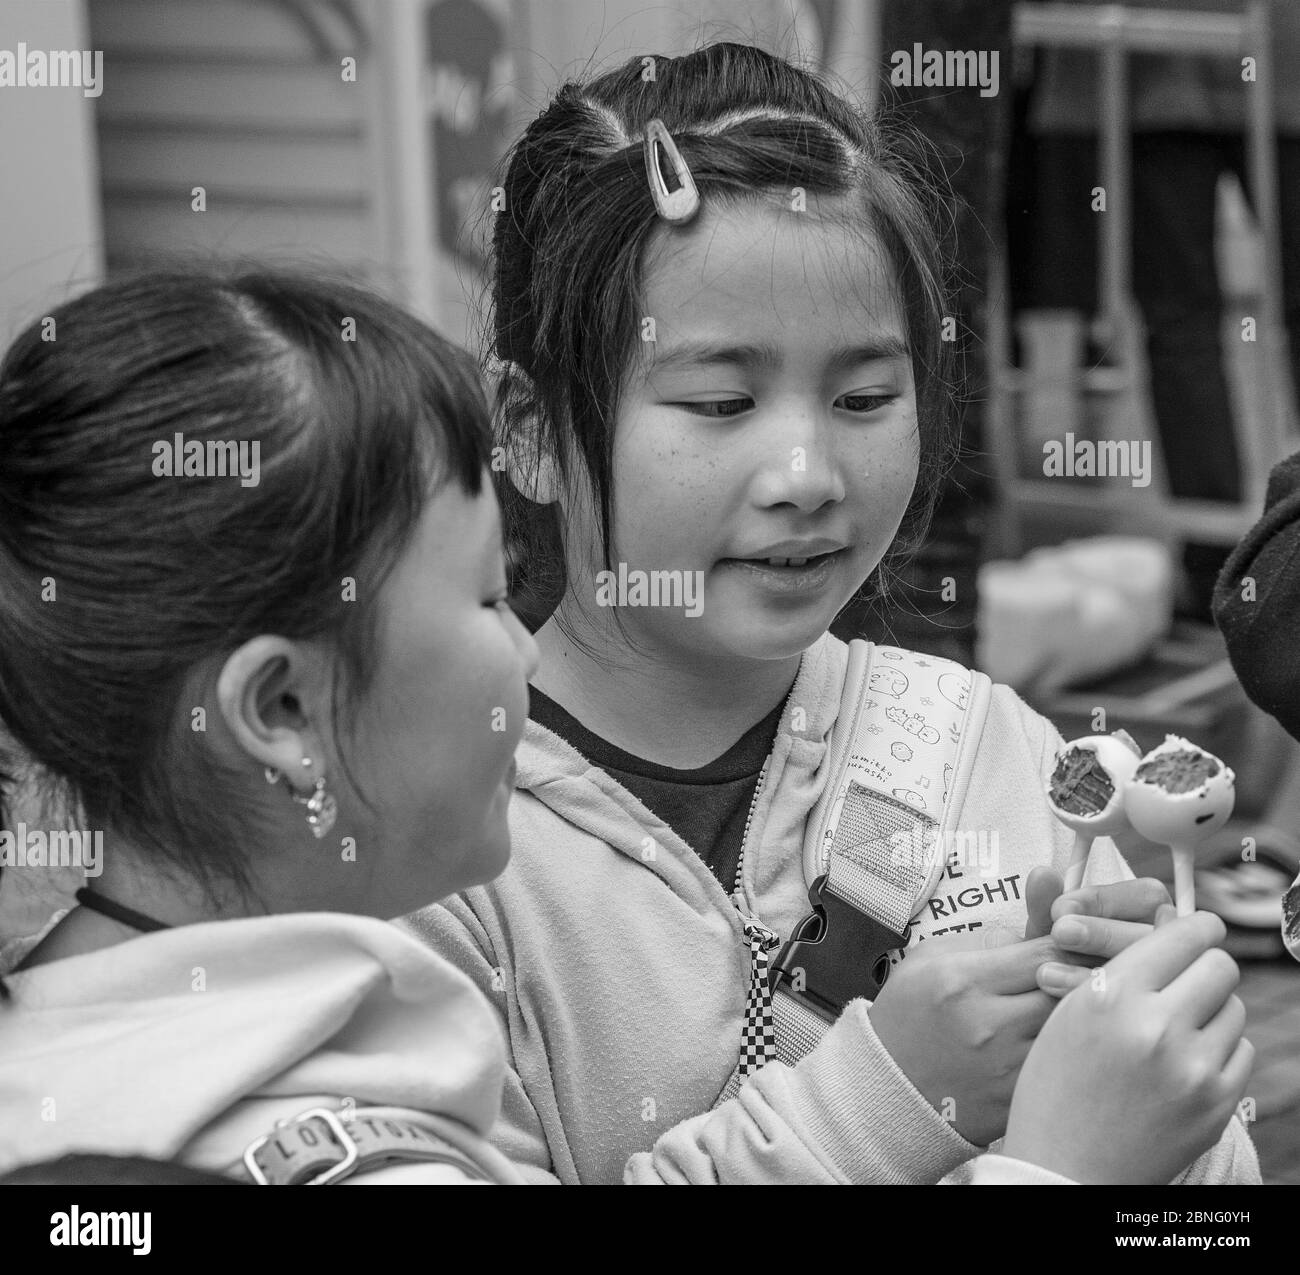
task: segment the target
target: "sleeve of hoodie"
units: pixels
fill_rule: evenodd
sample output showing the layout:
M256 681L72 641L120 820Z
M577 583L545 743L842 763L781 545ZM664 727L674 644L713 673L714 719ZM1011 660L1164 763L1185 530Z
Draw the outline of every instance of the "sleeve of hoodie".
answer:
M979 1151L945 1122L901 1071L874 1034L864 1001L852 1002L813 1052L793 1069L773 1062L752 1077L734 1098L712 1110L682 1122L660 1137L652 1150L632 1157L624 1177L629 1183L933 1183ZM400 921L468 976L504 1015L502 981L489 934L462 895ZM493 1145L513 1162L528 1182L552 1184L578 1178L576 1166L555 1164L542 1119L528 1093L511 1048L499 1119L492 1135Z
M623 1178L627 1184L826 1184L935 1183L978 1149L959 1136L914 1087L874 1035L865 999L851 1002L815 1048L793 1068L773 1061L754 1074L734 1097L713 1110L681 1123L660 1137L651 1151L631 1156Z
M398 921L469 977L500 1014L508 1051L501 1110L491 1135L494 1146L507 1158L530 1184L559 1185L542 1123L520 1077L503 1006L502 966L494 957L490 936L462 896L456 896ZM438 922L435 927L431 916L436 913Z
M926 1167L913 1163L907 1180L888 1170L888 1162L904 1163L904 1151L887 1143L914 1137L926 1120L914 1104L921 1103L930 1117L937 1117L900 1071L882 1091L874 1091L861 1080L861 1038L871 1032L866 1001L854 1001L817 1047L795 1069L771 1062L748 1081L736 1097L712 1111L679 1124L659 1138L652 1150L629 1158L624 1181L630 1185L772 1184L854 1184L915 1180L952 1185L1073 1185L1071 1180L1043 1168L993 1152L979 1155L953 1168L938 1138L927 1153L924 1139L918 1139L909 1159L928 1158ZM1217 1145L1175 1180L1175 1185L1259 1182L1258 1166L1249 1140L1235 1118ZM960 1141L948 1128L948 1138Z
M1300 619L1300 451L1278 464L1269 477L1264 514L1227 559L1217 582L1213 602L1214 617L1225 638L1233 667L1251 701L1275 717L1292 736L1300 740L1300 645L1294 638Z
M772 1062L748 1080L736 1097L710 1111L679 1123L660 1137L651 1151L633 1155L625 1169L628 1184L698 1184L935 1183L980 1150L957 1134L906 1077L873 1032L866 1000L851 1002L814 1050L794 1068ZM510 1056L501 1113L492 1141L531 1183L557 1184L563 1176L576 1181L575 1166L555 1166L542 1121ZM489 936L463 897L440 904L438 951L471 977L493 1004L501 1004L502 992ZM419 931L419 914L402 922Z

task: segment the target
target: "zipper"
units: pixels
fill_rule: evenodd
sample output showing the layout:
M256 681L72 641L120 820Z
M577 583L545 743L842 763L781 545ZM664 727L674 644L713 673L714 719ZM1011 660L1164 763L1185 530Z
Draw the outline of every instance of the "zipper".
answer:
M743 872L748 848L752 822L757 805L763 791L771 760L770 752L763 764L750 805L742 837L742 850L739 859L733 889L732 901L738 912L748 920L758 923L757 918L749 915L741 907L737 897L742 894Z
M771 753L762 767L750 805L742 838L742 849L738 864L731 900L744 925L763 936L765 949L769 950L779 942L779 935L769 927L755 914L746 911L741 902L743 895L743 871L749 846L751 826L756 808L763 792L771 760ZM749 945L749 936L742 931L743 940Z

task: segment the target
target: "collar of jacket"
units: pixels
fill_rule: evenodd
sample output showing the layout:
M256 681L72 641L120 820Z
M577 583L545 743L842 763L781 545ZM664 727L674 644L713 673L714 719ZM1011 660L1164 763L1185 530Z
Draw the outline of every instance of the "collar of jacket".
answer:
M809 911L801 851L807 819L826 781L822 766L840 705L849 647L827 632L805 652L776 735L763 792L755 807L745 854L740 905L782 935ZM702 860L667 826L610 775L587 762L570 744L530 719L518 752L516 789L527 792L569 822L658 874L680 895L685 893L682 871L716 903L727 896Z

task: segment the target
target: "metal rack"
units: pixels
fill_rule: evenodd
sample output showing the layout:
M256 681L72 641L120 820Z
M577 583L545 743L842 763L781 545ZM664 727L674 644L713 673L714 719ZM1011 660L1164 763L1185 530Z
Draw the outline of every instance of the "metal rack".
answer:
M1094 329L1118 359L1112 366L1073 370L1069 385L1044 385L1031 369L1012 366L1005 242L997 242L990 277L990 440L996 488L995 552L1013 557L1023 550L1025 514L1065 512L1102 530L1143 532L1170 542L1188 537L1234 544L1260 515L1269 468L1285 454L1292 431L1292 399L1286 384L1285 340L1280 283L1279 217L1268 0L1250 0L1243 13L1172 12L1111 5L1018 4L1013 17L1013 39L1022 47L1095 50L1100 56L1100 181L1108 196L1099 241L1099 314ZM1236 416L1243 471L1244 500L1238 505L1171 497L1149 403L1142 322L1131 291L1131 170L1127 57L1133 53L1255 57L1258 90L1248 92L1247 171L1262 247L1263 268L1256 336L1263 375L1249 420ZM1137 489L1098 479L1085 483L1022 476L1020 465L1024 450L1016 410L1042 390L1105 396L1106 437L1150 440L1156 473L1150 488Z

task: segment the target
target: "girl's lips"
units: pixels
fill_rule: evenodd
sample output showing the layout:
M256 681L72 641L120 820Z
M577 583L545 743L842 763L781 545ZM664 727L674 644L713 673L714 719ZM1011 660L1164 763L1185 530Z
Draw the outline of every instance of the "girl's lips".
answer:
M769 592L781 595L795 595L815 592L826 585L838 564L849 550L843 549L810 558L801 566L776 566L768 562L745 559L722 559L719 565L745 572L752 581Z

